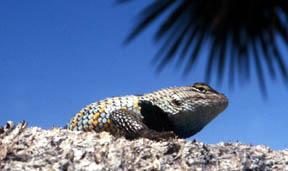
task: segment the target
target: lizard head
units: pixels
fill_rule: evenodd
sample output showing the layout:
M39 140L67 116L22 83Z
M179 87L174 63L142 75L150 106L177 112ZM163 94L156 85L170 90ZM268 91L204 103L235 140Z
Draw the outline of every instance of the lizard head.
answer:
M196 83L190 86L183 87L182 90L175 89L175 93L170 95L175 109L178 108L175 113L170 116L171 120L175 126L175 132L181 137L187 137L192 135L198 132L214 118L220 113L225 110L228 105L228 98L223 94L218 92L208 85L204 83Z
M215 115L221 112L226 108L228 104L228 100L226 96L223 94L218 92L207 84L203 83L196 83L190 86L189 86L172 89L173 92L168 94L171 101L170 103L175 109L179 109L179 111L192 111L196 113L208 113L214 115Z
M197 83L188 86L169 88L160 90L152 93L146 94L142 96L143 100L141 104L141 112L149 127L158 131L164 130L173 131L178 136L184 138L189 137L197 133L203 128L214 118L220 113L225 110L228 104L228 98L223 94L218 92L208 85L204 83Z

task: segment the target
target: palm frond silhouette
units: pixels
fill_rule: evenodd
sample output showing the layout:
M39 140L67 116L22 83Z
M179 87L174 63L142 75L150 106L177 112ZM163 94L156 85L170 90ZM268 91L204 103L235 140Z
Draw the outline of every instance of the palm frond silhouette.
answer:
M179 0L155 0L142 9L138 17L138 21L125 41L125 43L129 43L133 40L148 27L158 19L164 18L158 28L154 36L155 41L162 44L156 56L158 60L157 70L160 71L173 61L177 59L176 66L184 69L183 73L187 74L194 66L200 56L200 53L205 44L209 44L211 48L208 49L209 53L207 60L206 76L206 81L209 82L211 78L212 72L216 71L217 80L222 82L224 75L228 76L230 85L234 84L236 73L238 78L245 81L250 79L251 69L254 68L261 88L264 94L266 91L264 72L274 79L280 77L288 84L288 74L285 62L279 48L278 40L283 41L287 48L288 42L288 1L284 0ZM117 2L128 2L133 0L120 0ZM179 67L186 59L187 61L183 67ZM176 59L177 53L179 57Z

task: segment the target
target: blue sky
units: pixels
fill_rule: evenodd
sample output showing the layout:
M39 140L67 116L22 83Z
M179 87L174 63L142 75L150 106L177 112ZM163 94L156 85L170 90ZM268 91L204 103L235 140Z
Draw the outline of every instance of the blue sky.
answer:
M131 29L137 13L143 6L143 2L137 2L122 6L116 6L113 0L105 1L88 0L84 1L66 0L57 0L41 1L32 0L28 1L0 1L0 124L3 125L8 119L17 122L24 120L28 121L30 125L45 128L64 125L77 112L84 106L92 102L106 97L149 92L164 87L186 85L203 81L204 66L203 61L199 62L194 71L184 79L179 71L174 69L173 66L169 67L160 74L156 74L151 61L156 51L158 46L152 42L155 25L150 28L128 46L123 46L122 42ZM228 96L230 100L228 109L211 122L205 129L193 137L206 143L217 143L223 141L239 141L245 143L264 144L276 149L288 148L287 124L288 116L287 98L288 94L282 82L268 78L269 100L263 100L256 81L250 83L240 82L232 91L225 84L221 86L212 82L211 85ZM255 80L255 76L250 79Z

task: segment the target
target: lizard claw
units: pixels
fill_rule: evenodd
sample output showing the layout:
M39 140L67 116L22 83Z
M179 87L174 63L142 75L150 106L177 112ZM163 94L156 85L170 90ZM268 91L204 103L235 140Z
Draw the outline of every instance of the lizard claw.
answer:
M177 136L173 131L170 131L166 132L159 132L158 135L157 135L160 140L166 140L173 139L177 138Z
M143 131L140 136L143 137L153 140L158 141L162 141L166 140L173 139L177 138L176 134L173 131L159 132L152 130L143 130Z

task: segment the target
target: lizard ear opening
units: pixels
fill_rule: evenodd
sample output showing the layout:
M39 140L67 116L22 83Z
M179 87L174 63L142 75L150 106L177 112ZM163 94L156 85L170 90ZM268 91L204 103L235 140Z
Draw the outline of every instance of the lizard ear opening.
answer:
M181 101L180 101L177 99L173 99L172 102L174 104L177 106L181 106Z

